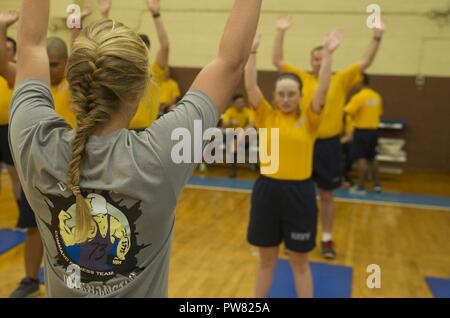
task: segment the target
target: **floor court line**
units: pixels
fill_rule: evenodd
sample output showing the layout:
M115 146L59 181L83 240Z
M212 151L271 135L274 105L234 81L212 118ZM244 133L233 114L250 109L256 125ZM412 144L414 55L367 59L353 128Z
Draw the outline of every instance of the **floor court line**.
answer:
M450 197L445 197L425 195L418 195L389 192L384 192L380 194L370 193L364 196L350 194L346 189L340 189L335 192L336 202L342 202L361 203L379 205L406 207L433 210L441 210L450 211ZM245 193L251 193L254 182L251 180L241 180L213 177L192 177L185 188L223 191Z

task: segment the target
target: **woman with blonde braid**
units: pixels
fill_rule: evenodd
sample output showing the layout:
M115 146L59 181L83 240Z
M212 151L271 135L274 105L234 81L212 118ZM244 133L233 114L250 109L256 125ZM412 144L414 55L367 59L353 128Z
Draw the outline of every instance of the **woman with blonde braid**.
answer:
M196 78L191 89L181 101L176 110L162 117L141 133L136 133L127 129L150 79L148 67L148 50L139 36L121 23L104 19L85 27L75 42L66 69L77 125L74 131L56 115L49 87L49 63L45 48L49 14L49 0L24 0L21 13L21 23L18 38L18 59L15 91L12 99L10 115L10 143L20 179L27 197L36 215L38 227L44 243L46 284L48 295L54 297L167 297L167 290L170 247L173 233L176 201L195 167L194 161L178 163L172 158L172 149L178 142L171 138L173 130L180 128L193 134L195 121L201 121L203 131L217 125L218 119L240 80L249 55L261 8L261 0L236 0L225 28L218 55ZM200 142L205 146L203 141L192 140L192 147Z

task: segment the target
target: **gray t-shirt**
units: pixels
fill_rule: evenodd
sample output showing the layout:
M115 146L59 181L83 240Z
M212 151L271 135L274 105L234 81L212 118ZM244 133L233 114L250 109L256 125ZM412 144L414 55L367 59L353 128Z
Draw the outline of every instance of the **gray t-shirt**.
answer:
M171 138L174 129L180 128L191 133L192 139L187 141L192 147L205 144L201 136L194 136L194 120L202 120L202 130L216 126L218 119L217 111L209 97L198 90L189 91L174 111L163 116L144 131L139 133L122 129L103 136L90 136L83 159L80 186L90 208L95 224L95 229L86 243L76 244L74 237L75 198L66 185L74 131L55 113L50 89L46 83L36 80L29 80L22 83L16 90L12 99L10 115L10 143L14 159L25 194L35 214L44 245L45 272L47 292L50 297L167 297L167 290L170 249L173 233L177 200L195 167L194 163L174 163L171 157L172 147L180 142Z

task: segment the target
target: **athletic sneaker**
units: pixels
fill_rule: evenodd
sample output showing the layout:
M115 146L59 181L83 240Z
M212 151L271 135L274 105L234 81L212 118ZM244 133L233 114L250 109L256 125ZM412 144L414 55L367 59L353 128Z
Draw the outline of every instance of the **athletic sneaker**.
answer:
M19 287L10 295L10 298L26 298L36 296L39 292L39 280L35 280L27 277L21 280Z
M352 179L348 176L344 176L344 184L349 187L353 187L354 185L354 183Z
M374 189L376 193L380 193L382 192L382 188L380 184L375 184Z
M351 188L350 187L350 192L351 194L360 195L366 195L367 193L367 192L364 187L360 186L355 186Z
M335 259L336 257L336 253L334 248L334 244L332 240L328 241L322 241L321 244L321 249L323 257L327 259Z

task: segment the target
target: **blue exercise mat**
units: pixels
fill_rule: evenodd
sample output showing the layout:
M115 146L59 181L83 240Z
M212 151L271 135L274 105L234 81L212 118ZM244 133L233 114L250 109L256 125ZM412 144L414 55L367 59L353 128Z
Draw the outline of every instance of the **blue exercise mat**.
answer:
M350 267L329 264L317 263L310 263L314 285L314 298L350 298L352 291L352 268ZM269 298L296 298L297 296L293 275L288 260L278 260L276 269L274 275L274 280L269 293Z
M12 249L23 242L25 238L25 233L21 231L7 230L0 230L0 255Z
M429 207L442 208L447 210L450 209L450 197L446 196L418 195L419 194L408 194L393 192L383 192L380 194L370 192L366 195L360 195L352 194L346 189L338 189L335 193L336 198L359 202L362 200L370 203L399 204ZM190 186L202 186L212 188L218 188L220 191L222 188L236 190L252 191L254 184L254 180L234 179L215 177L201 177L195 176L190 178L189 183Z
M430 288L435 298L450 298L450 279L440 278L430 277L426 277L426 281Z

